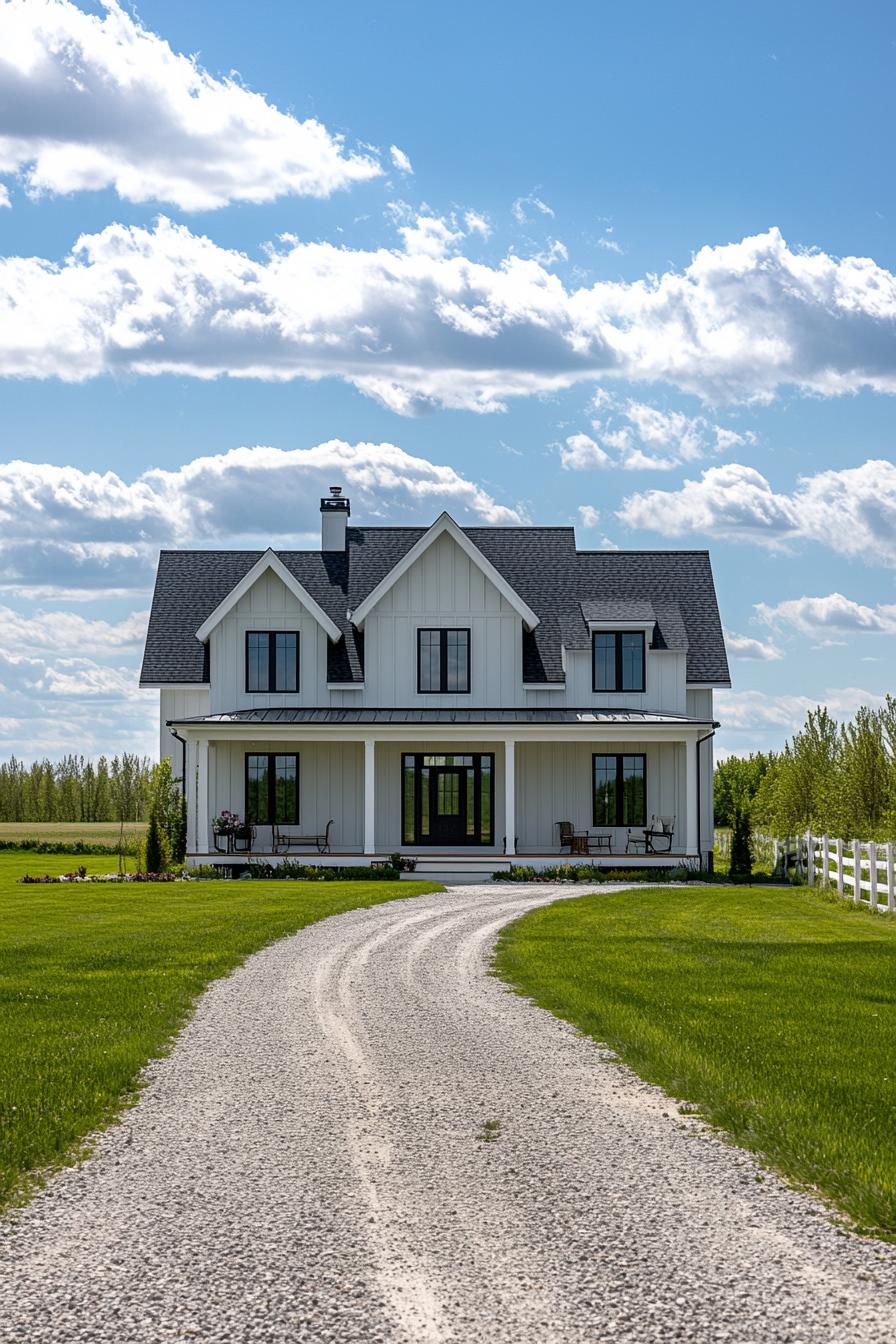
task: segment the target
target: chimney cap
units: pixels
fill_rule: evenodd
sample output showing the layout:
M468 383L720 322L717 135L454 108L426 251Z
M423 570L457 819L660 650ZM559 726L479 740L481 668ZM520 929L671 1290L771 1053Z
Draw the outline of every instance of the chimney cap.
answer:
M338 498L342 492L342 485L331 485L329 488L331 496Z
M342 487L338 485L329 486L329 495L321 498L320 503L321 514L332 513L341 513L350 516L350 500L342 494Z

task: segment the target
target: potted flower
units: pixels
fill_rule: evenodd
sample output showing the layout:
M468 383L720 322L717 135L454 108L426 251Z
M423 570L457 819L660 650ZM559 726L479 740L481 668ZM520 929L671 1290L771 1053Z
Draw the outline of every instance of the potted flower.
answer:
M224 808L212 821L212 830L215 837L215 845L216 849L222 848L218 843L218 837L224 838L227 851L232 850L235 837L246 829L239 815Z

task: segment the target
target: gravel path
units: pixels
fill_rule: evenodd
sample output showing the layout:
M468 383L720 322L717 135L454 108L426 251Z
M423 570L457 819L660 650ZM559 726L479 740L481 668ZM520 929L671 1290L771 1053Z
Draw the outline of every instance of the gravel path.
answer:
M896 1248L843 1235L810 1200L759 1174L751 1158L722 1144L576 1032L508 991L485 971L488 953L501 924L569 890L542 887L468 887L333 917L271 947L209 990L170 1058L156 1064L138 1106L102 1139L92 1160L57 1177L0 1237L0 1340L28 1344L56 1341L120 1344L178 1341L585 1341L876 1342L890 1344L896 1330Z

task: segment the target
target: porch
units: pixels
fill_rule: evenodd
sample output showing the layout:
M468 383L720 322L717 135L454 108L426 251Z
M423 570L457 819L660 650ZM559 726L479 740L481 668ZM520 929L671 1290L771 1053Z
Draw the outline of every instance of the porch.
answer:
M420 875L445 871L492 872L515 860L539 868L559 861L639 868L705 860L712 843L710 728L705 722L643 715L623 727L616 718L581 712L550 728L542 723L516 724L514 733L492 725L475 737L462 725L429 724L416 730L394 722L359 735L359 725L344 721L323 726L281 722L234 722L233 715L171 725L183 742L188 805L188 864L282 861L287 855L274 844L274 815L259 798L261 789L283 831L309 836L323 834L330 820L329 852L321 854L314 845L288 850L289 858L314 864L348 866L382 860L396 852L416 858ZM255 824L251 848L241 855L223 855L216 846L212 823L224 808ZM632 852L629 835L641 837L652 815L674 818L669 848L659 853ZM568 845L561 846L557 822L603 837L599 851L571 854Z

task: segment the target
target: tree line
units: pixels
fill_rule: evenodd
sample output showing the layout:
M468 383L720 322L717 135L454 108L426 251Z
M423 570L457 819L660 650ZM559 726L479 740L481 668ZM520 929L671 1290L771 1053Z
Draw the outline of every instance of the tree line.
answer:
M77 755L68 755L56 763L45 759L27 766L13 757L7 762L0 762L0 822L127 822L148 820L152 802L152 764L148 758L124 753L110 758L101 755L95 763Z
M782 838L807 831L843 838L881 841L896 840L896 697L888 695L880 708L861 707L850 721L837 723L823 706L808 713L804 725L779 752L756 753L745 757L730 757L716 766L714 785L716 825L734 827L740 813L748 817L752 827Z

